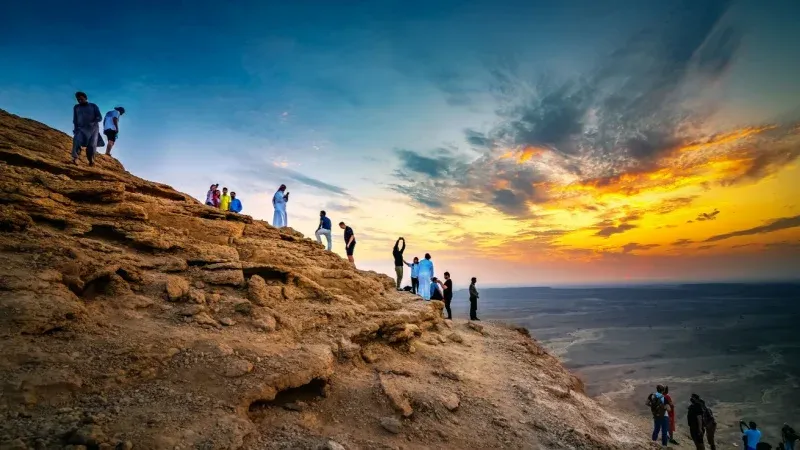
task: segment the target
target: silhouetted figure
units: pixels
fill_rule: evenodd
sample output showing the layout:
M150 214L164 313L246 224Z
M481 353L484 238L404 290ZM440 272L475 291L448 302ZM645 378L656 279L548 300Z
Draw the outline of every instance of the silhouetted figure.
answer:
M476 288L477 279L474 277L471 278L471 283L469 287L470 314L470 320L478 321L480 320L477 316L477 305L479 294Z
M396 274L396 284L397 290L401 290L402 278L403 278L404 266L403 253L406 247L405 239L401 236L396 242L393 249L393 255ZM399 245L402 241L402 247Z

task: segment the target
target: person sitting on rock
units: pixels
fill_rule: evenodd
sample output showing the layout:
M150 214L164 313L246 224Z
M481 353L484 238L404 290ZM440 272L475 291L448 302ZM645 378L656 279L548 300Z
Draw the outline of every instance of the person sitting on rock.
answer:
M318 225L318 229L314 232L318 243L322 244L322 236L325 236L327 241L327 250L331 252L332 246L332 241L331 230L332 226L330 218L327 217L327 212L323 210L319 212L320 220Z
M230 196L230 200L229 211L232 212L236 213L240 213L242 209L242 204L240 200L236 197L236 193L231 191Z
M223 186L222 195L220 198L220 209L224 211L228 211L230 206L231 198L229 194L228 193L228 188Z
M74 130L73 143L71 156L73 164L76 164L82 147L86 147L86 154L90 166L94 166L94 158L98 142L100 132L99 125L103 118L97 105L93 103L89 103L87 95L83 92L76 92L75 96L78 104L73 107L73 120Z
M431 278L431 285L430 300L437 300L442 301L444 300L443 291L443 285L441 281L436 277Z

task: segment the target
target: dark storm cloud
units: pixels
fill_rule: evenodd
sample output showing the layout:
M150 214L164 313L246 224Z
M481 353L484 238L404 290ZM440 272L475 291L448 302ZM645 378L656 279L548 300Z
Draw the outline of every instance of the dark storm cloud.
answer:
M612 226L604 227L595 233L595 237L596 236L607 238L615 234L620 234L632 229L637 228L637 225L630 224L624 223L617 226Z
M712 212L706 213L701 213L697 216L695 220L698 221L707 221L716 220L717 216L720 212L718 209L714 209Z
M448 169L453 157L435 157L399 149L400 168L396 174L400 180L426 192L425 196L415 195L412 199L424 199L429 204L441 204L442 191L432 192L429 179L446 179L450 182L436 187L458 191L452 196L486 203L505 213L517 216L529 214L529 206L547 201L546 193L535 186L555 173L569 173L583 180L595 180L599 188L605 179L609 185L619 183L622 173L643 173L653 168L659 157L696 138L695 128L686 124L702 122L712 111L691 111L684 108L683 101L697 89L714 82L726 72L739 47L739 31L720 22L729 5L728 1L714 0L703 2L684 0L676 3L668 20L646 25L619 49L602 58L592 71L577 79L565 81L543 76L532 83L521 76L514 61L505 61L491 68L490 90L502 105L497 112L498 123L486 133L467 128L464 133L465 143L484 155L455 172ZM514 169L502 163L494 152L528 148L552 152L559 157L547 159L547 164L520 164ZM430 78L446 93L464 91L463 81L457 73L444 71ZM665 205L663 214L683 205L678 200L671 206ZM629 195L637 192L635 186L626 188Z
M800 227L800 215L792 217L788 217L776 219L765 225L723 234L713 236L705 240L704 242L714 242L735 237L762 234L796 227Z
M491 145L491 140L482 133L470 129L464 130L464 133L467 141L471 146L481 148L488 149Z
M449 149L440 148L429 152L429 155L423 155L417 152L404 149L396 149L395 152L400 161L400 167L398 171L401 178L421 175L425 178L435 179L440 178L452 178L460 176L466 168L466 164L459 160Z

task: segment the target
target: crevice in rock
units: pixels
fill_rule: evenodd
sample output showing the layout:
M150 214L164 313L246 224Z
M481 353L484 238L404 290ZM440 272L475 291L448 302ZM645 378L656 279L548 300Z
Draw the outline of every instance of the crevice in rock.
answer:
M130 242L124 233L117 231L113 226L96 224L92 226L91 230L83 235L85 238L93 238L99 240L129 245Z
M85 284L82 292L81 297L87 300L92 300L99 296L106 294L108 292L111 281L110 273L106 275L103 275Z
M176 201L186 201L186 197L176 192L171 192L164 189L147 186L136 186L126 185L125 190L129 192L159 198Z
M64 231L69 226L66 220L54 217L37 214L33 213L34 214L30 214L31 217L37 225L53 228L60 231Z
M271 267L262 267L249 267L243 268L243 272L246 279L248 279L254 275L258 275L266 281L278 281L281 283L288 283L289 277L289 273L283 270Z
M251 414L267 408L277 407L282 408L288 405L300 402L309 403L327 395L327 389L328 385L327 380L319 378L315 378L308 383L298 387L286 389L278 392L273 400L260 399L252 402L248 409Z

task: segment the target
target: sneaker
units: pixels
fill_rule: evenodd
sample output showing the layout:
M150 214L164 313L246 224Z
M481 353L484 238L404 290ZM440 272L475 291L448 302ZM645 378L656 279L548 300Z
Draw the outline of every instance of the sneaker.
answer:
M77 159L78 158L74 158L73 160L72 158L72 163L73 165L77 165L78 164Z
M674 445L680 445L674 438L670 438L669 443L673 444Z
M92 167L94 166L94 161L93 159L89 161L89 166Z

